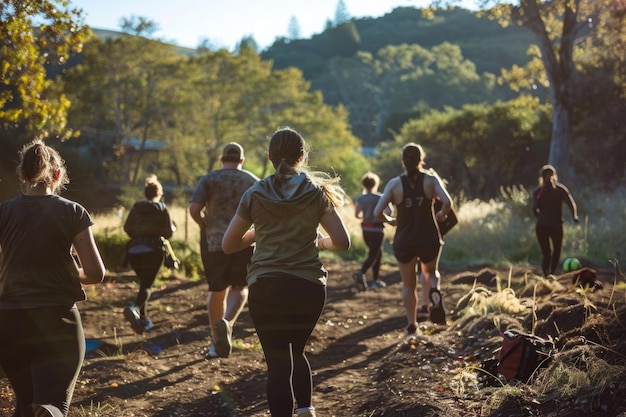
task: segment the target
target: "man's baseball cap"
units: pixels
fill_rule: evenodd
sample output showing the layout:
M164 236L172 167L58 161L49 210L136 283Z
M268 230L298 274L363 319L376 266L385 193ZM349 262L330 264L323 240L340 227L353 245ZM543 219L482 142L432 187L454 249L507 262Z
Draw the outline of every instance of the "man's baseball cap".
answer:
M222 154L222 158L233 160L240 160L244 158L244 151L241 145L235 142L231 142L224 146Z

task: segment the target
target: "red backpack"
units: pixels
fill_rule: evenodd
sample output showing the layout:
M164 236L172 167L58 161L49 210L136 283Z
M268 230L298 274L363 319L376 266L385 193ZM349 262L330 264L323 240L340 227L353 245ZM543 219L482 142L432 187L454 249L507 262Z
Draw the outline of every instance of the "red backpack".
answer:
M526 383L538 368L546 365L555 350L555 346L553 342L536 336L522 333L512 330L508 330L503 333L503 342L496 367L497 372L504 376L508 381L515 379Z

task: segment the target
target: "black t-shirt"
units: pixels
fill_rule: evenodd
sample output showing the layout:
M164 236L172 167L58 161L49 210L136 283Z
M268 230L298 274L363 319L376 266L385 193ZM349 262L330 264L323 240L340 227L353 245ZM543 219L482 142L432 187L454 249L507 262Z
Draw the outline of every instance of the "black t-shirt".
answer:
M55 195L35 196L24 195L0 204L0 309L20 309L62 305L67 307L85 299L85 294L80 283L77 270L70 252L72 242L76 235L92 225L93 221L86 210L77 203Z

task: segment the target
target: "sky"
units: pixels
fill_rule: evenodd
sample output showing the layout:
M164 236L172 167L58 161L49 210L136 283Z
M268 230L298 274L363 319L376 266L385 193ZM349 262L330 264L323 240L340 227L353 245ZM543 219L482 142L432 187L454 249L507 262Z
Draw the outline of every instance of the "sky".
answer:
M294 16L299 26L301 38L308 38L323 31L327 21L334 21L338 0L70 0L71 6L81 8L84 13L84 20L90 27L99 29L120 30L120 19L134 16L147 18L157 24L159 29L150 36L176 45L193 48L197 47L203 39L208 39L213 47L223 47L232 51L243 37L252 36L261 49L269 47L277 37L288 37L290 21ZM429 5L429 0L343 0L349 16L354 18L369 17L380 17L398 7L412 7L421 8Z

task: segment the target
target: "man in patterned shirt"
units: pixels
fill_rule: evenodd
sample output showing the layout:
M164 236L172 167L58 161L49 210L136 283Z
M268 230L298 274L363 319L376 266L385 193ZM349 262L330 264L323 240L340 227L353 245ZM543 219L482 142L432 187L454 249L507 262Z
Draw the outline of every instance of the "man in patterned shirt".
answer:
M252 246L239 252L227 255L222 250L221 242L224 234L237 208L243 193L259 179L254 174L242 169L244 161L244 150L239 144L232 142L224 146L221 159L222 168L208 173L199 179L191 198L189 209L190 215L203 231L205 249L202 255L202 260L209 289L207 307L211 333L211 342L206 358L228 357L232 350L232 327L247 301L248 291L246 280L248 267L253 251Z

